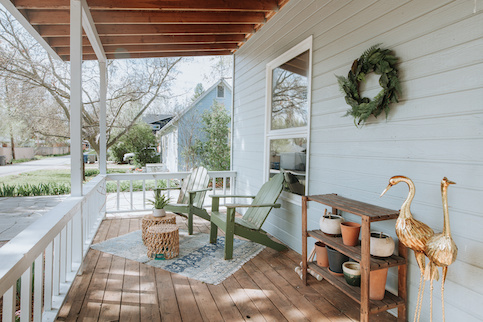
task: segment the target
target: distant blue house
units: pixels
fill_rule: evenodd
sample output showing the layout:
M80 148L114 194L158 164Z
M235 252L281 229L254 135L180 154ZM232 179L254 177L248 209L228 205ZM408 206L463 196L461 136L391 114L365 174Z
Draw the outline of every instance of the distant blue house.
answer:
M192 103L177 115L159 131L161 138L162 161L166 166L167 170L171 172L183 171L187 171L199 164L199 160L191 153L193 147L197 139L203 140L202 126L202 121L201 117L205 111L209 111L214 103L216 102L224 106L231 116L232 96L232 88L224 79L220 79Z

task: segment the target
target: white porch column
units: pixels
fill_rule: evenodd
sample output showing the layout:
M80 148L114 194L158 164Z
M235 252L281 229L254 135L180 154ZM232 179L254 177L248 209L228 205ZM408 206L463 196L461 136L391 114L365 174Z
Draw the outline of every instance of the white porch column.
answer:
M100 133L99 142L100 149L99 162L99 168L100 174L107 174L107 157L106 122L107 122L106 115L107 84L107 66L105 61L103 62L99 62L100 78L100 108L99 129Z
M71 74L70 105L70 126L71 148L71 196L82 196L82 179L83 167L82 144L82 13L80 0L70 0L70 52Z

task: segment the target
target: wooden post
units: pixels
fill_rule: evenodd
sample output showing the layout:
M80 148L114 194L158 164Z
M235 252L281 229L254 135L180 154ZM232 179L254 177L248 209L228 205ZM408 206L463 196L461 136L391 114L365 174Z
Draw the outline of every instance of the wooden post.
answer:
M302 199L302 276L303 282L306 286L307 284L307 270L308 266L307 261L307 236L308 238L307 229L307 200L308 200L307 196L303 196Z
M82 144L82 17L81 2L78 0L70 0L70 53L71 75L70 102L70 127L71 149L71 196L82 196L82 179L83 167Z
M369 322L369 310L370 272L370 222L368 217L362 217L361 238L361 260L360 264L361 268L361 303L360 322Z

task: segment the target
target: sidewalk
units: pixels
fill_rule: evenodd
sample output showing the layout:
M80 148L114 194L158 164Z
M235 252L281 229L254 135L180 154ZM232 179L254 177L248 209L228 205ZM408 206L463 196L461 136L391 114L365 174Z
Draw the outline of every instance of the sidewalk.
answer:
M48 196L26 197L4 197L0 198L0 246L13 238L20 232L65 199L68 196L63 195L59 196Z

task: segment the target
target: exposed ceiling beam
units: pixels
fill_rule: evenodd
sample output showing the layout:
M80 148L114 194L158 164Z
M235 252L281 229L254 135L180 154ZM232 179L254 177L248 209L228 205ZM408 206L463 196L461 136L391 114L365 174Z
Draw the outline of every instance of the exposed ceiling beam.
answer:
M98 33L100 36L133 35L180 35L213 34L246 34L254 32L253 26L247 25L134 25L102 25L97 28ZM43 25L39 27L39 32L42 37L56 37L69 35L69 27L65 25Z
M107 58L97 31L96 26L92 17L88 6L86 0L81 0L82 12L82 25L85 32L95 53L97 57L99 62L106 62Z
M101 36L100 38L103 45L116 45L157 44L191 44L214 43L241 43L246 41L245 35L241 34L231 34L229 35L191 35L187 36L159 35L151 35L143 36L145 35L129 36L115 36L111 37ZM47 38L50 45L55 48L60 47L69 47L69 37L55 37L53 38ZM83 46L89 46L90 44L87 38L83 37Z
M116 46L104 46L104 50L106 54L127 53L160 52L177 52L200 51L212 51L231 50L235 50L238 48L237 44L232 43L230 44L208 44L186 45L173 44L165 45L138 45ZM63 55L69 55L69 47L61 47L57 49L57 53L62 56ZM83 54L95 54L94 50L89 46L85 46L83 49Z
M171 52L149 53L136 53L130 54L126 53L116 54L107 54L107 59L131 59L144 58L167 57L179 57L202 56L212 56L230 55L233 53L230 51L219 51L197 52L193 52ZM83 60L95 60L97 59L96 55L92 54L83 55ZM61 57L68 61L70 56L67 55L62 55Z
M108 10L112 9L119 10L167 10L198 11L198 10L211 11L277 11L279 7L276 0L229 0L231 1L223 0L179 0L175 1L171 0L145 0L141 1L123 0L89 0L88 4L91 10ZM15 0L15 6L20 9L69 9L69 2L64 0Z
M61 58L51 47L42 37L39 33L29 22L21 12L14 6L10 0L0 0L0 2L17 20L27 31L47 52L50 56L51 55L54 59L61 60Z
M184 12L175 11L171 12L163 11L125 11L121 10L117 11L91 10L91 15L96 24L117 24L121 21L127 24L172 24L176 23L189 24L262 24L266 21L264 13L252 12ZM68 10L25 10L31 24L35 25L44 24L53 24L68 25L70 17Z

